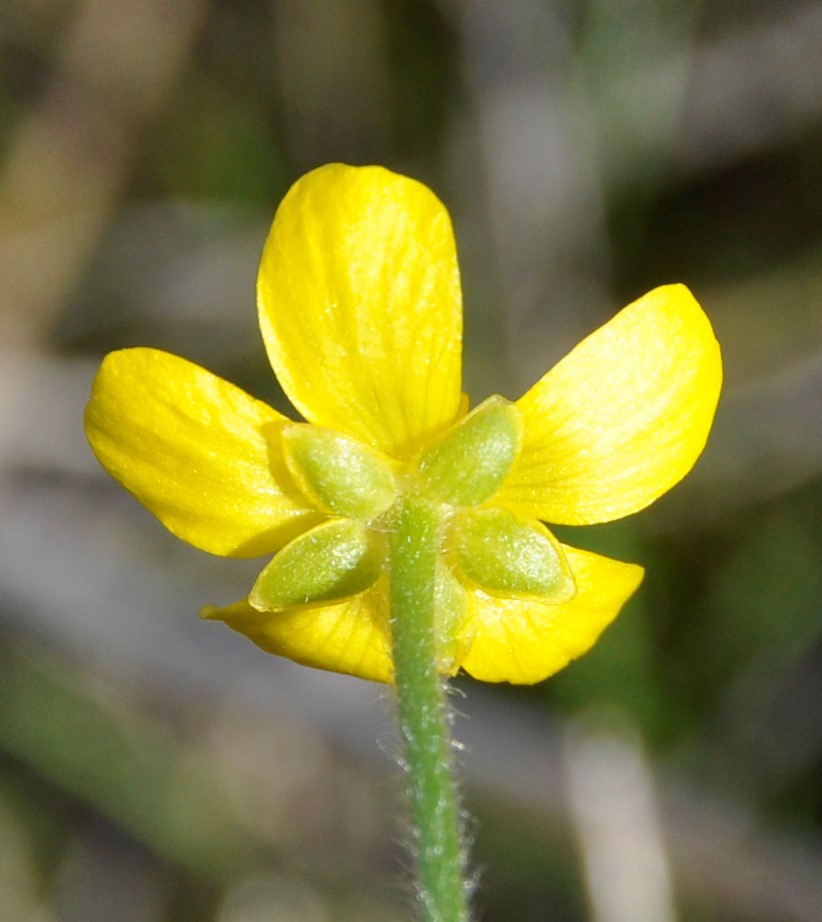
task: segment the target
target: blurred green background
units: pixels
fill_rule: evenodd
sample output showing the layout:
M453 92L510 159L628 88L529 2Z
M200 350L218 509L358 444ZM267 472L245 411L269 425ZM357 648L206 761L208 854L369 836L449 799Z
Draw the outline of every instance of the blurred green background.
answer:
M727 383L709 448L688 480L649 511L610 527L562 531L564 540L646 565L645 585L590 655L535 688L484 687L460 679L457 731L478 876L477 915L487 922L673 922L785 922L822 919L822 48L822 3L803 0L168 0L4 0L0 19L0 919L15 922L332 922L408 919L389 699L377 687L268 658L237 635L195 617L202 603L224 603L246 593L260 564L212 559L176 541L97 467L82 437L81 414L95 368L106 350L140 343L179 352L285 409L261 349L254 308L255 265L274 209L293 179L326 161L380 162L431 184L454 215L465 292L467 388L474 402L496 391L515 399L572 345L626 303L658 283L685 281L705 306L724 348Z

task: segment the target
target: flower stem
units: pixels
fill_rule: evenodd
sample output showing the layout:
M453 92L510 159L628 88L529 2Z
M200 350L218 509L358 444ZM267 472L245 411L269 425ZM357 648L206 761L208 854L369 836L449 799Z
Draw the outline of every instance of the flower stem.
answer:
M391 539L391 623L397 704L402 740L404 764L407 772L417 861L419 896L424 922L464 922L468 919L459 811L453 782L449 715L444 698L444 684L437 667L436 617L435 594L437 556L442 522L435 507L418 497L404 497L396 506Z

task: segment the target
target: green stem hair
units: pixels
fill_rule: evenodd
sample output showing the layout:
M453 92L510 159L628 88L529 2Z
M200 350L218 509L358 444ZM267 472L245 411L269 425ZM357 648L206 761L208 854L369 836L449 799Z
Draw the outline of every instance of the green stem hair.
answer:
M398 713L402 740L404 765L407 774L417 862L419 896L424 922L466 922L468 917L460 816L453 780L449 713L444 696L445 684L437 668L436 607L435 600L437 557L442 522L435 507L422 498L406 497L398 502L392 530L390 584L392 638Z

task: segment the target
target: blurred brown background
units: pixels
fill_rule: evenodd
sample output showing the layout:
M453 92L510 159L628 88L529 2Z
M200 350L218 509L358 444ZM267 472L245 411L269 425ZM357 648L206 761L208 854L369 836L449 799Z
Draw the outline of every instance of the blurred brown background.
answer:
M641 292L669 280L688 283L711 316L725 351L727 384L709 449L688 480L651 510L611 527L562 531L564 540L645 564L646 583L593 653L547 683L527 690L459 683L465 790L480 877L477 916L487 922L673 922L784 922L822 919L822 54L822 3L811 0L232 0L4 0L0 19L0 918L12 922L336 922L407 918L389 706L382 689L266 657L240 637L195 617L201 604L227 602L246 592L260 563L213 559L176 541L98 469L84 441L80 418L94 370L106 350L139 343L177 351L286 409L260 348L254 306L256 262L275 207L292 180L323 161L378 162L423 179L443 198L454 217L466 293L466 385L474 402L495 391L514 399L580 338Z

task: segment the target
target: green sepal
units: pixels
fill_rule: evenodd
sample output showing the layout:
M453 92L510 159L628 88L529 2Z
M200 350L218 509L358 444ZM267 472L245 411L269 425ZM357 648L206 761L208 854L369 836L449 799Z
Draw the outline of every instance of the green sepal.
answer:
M468 621L468 601L466 591L460 582L442 560L438 560L435 581L435 615L436 653L439 672L446 674L453 674L467 654L473 635L466 636L465 628Z
M567 601L575 595L576 589L573 577L559 543L540 522L523 518L499 507L490 507L480 510L465 511L457 517L452 525L449 544L457 575L494 596L532 599L547 603L556 604Z
M395 477L389 461L365 445L347 436L332 430L310 424L295 424L284 427L282 434L283 452L286 464L299 488L313 504L326 512L343 517L370 520L385 511L394 500L396 493Z
M490 498L499 488L512 467L521 445L521 422L517 408L503 397L495 396L485 401L420 456L418 466L422 487L430 496L444 503L461 506L475 506Z
M260 611L276 611L302 606L340 601L363 592L375 583L383 567L384 551L381 540L362 523L351 519L336 519L317 526L286 545L263 570L252 589L248 599L250 605Z

